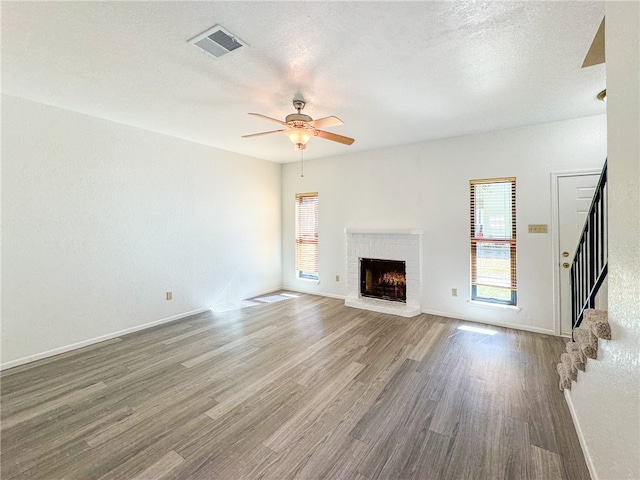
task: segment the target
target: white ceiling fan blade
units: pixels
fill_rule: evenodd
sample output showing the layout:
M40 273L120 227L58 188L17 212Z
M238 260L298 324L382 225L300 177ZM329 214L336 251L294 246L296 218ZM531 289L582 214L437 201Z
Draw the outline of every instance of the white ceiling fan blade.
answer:
M327 128L329 127L340 126L344 124L340 119L334 116L325 117L308 122L308 124L316 128Z
M315 134L320 137L347 145L352 145L355 140L352 138L347 137L328 132L320 130L315 130Z
M287 125L286 123L280 120L270 117L261 114L255 113L249 113L249 115L255 116L283 125Z
M270 134L282 132L288 130L286 129L283 129L279 130L272 131L257 133L255 134L243 135L242 138L248 138L260 136Z

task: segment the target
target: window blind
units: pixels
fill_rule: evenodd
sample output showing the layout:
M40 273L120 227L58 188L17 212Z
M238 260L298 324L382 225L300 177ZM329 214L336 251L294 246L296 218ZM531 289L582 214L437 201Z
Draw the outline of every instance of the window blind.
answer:
M318 273L318 192L296 194L296 268L299 277L306 278L313 278L317 279Z
M496 178L494 179L474 180L470 181L470 222L472 299L495 301L500 303L515 304L517 285L516 256L516 178Z

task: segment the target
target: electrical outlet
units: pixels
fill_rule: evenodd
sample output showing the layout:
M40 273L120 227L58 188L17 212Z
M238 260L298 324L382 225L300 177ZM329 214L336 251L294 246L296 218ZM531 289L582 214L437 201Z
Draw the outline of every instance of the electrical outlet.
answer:
M341 276L337 275L336 275L335 279L336 277L336 282L339 282L340 281L340 277Z
M172 300L172 292L166 292L166 300Z
M452 288L452 289L451 293L453 297L457 297L458 295L458 293L457 288Z
M528 227L528 232L531 233L548 233L548 225L546 224L529 224Z

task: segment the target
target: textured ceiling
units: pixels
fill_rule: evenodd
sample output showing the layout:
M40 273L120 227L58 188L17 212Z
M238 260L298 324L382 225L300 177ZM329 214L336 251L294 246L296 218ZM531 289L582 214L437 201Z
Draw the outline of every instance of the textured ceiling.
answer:
M280 163L298 160L300 155L282 133L242 140L241 135L274 129L277 125L246 115L252 111L279 118L294 111L290 103L296 94L309 102L304 112L315 118L336 114L346 125L328 130L357 139L351 147L313 137L304 155L307 159L530 124L605 113L605 106L594 97L605 85L604 65L580 68L604 14L603 2L327 2L2 2L2 92ZM221 24L250 46L216 60L186 41L215 24Z

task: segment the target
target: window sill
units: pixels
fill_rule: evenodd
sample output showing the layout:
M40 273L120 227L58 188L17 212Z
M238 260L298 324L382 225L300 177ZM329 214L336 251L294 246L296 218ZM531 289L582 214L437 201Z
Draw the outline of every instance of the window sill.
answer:
M319 283L319 279L306 278L302 277L296 277L296 280L307 282L312 282Z
M519 307L512 305L504 305L478 301L472 300L467 300L467 303L474 307L491 309L498 310L511 310L519 312L523 309Z

